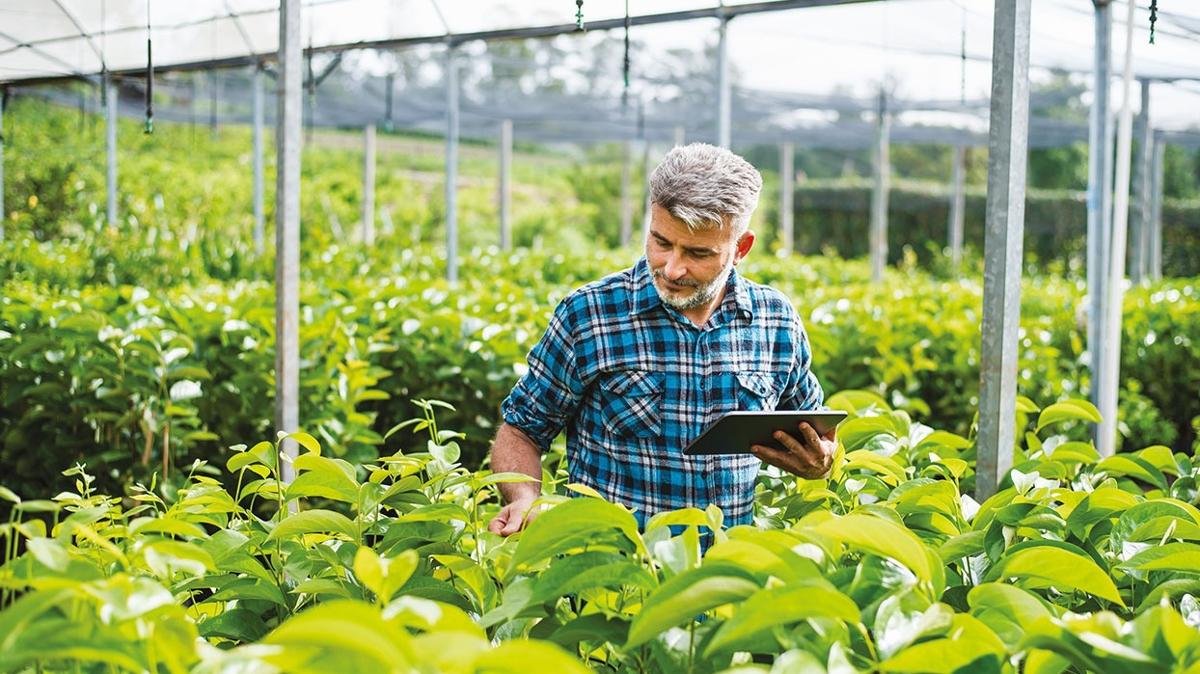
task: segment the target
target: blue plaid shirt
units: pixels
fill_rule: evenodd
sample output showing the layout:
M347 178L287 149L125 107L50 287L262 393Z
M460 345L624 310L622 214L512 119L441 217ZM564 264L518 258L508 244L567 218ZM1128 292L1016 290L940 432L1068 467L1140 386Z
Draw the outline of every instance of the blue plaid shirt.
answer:
M606 498L633 508L640 527L659 512L714 503L724 510L726 526L751 523L754 485L761 461L752 455L685 456L682 450L722 413L735 410L814 409L823 404L823 390L810 368L811 350L800 318L786 297L772 288L747 281L732 271L722 303L703 327L697 327L683 315L660 301L644 257L633 267L577 289L558 305L544 335L528 355L528 370L502 404L502 417L544 450L564 427L567 432L567 452L570 480L592 487Z

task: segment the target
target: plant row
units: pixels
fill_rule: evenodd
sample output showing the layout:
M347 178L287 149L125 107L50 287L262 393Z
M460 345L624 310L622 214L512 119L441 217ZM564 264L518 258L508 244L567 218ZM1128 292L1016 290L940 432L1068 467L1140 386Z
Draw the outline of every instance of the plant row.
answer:
M565 482L561 445L544 457L542 512L524 531L505 540L486 531L486 521L498 508L496 484L531 478L472 470L460 464L459 434L439 427L436 415L444 403L421 401L422 417L392 430L405 447L356 468L307 433L292 434L302 451L294 461L281 454L278 441L236 446L221 468L237 481L231 489L194 467L179 490L140 486L124 499L99 492L83 466L68 471L76 486L48 500L23 500L9 489L0 492L13 506L0 575L0 671L306 672L520 672L535 662L547 671L676 672L1188 672L1200 667L1200 511L1195 507L1200 461L1159 445L1103 459L1088 442L1071 441L1073 427L1099 418L1090 403L1068 399L1040 410L1023 398L1014 423L1022 442L1000 492L980 503L972 499L974 440L914 422L870 392L843 392L828 402L853 414L841 427L834 467L827 479L805 481L767 469L758 481L754 525L725 529L717 507L660 513L640 532L630 511ZM289 462L295 481L281 481Z

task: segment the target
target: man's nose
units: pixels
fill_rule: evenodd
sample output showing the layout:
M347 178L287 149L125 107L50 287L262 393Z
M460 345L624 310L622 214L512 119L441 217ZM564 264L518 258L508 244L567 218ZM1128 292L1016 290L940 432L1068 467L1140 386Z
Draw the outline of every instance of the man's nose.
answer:
M664 269L664 275L671 281L677 281L683 279L687 273L686 267L679 255L672 253L668 258L667 262Z

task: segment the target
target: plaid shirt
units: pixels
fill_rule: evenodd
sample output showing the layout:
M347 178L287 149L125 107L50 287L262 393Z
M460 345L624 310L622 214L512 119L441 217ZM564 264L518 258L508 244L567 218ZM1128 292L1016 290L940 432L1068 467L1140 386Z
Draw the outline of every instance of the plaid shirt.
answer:
M604 498L633 507L640 527L659 512L712 503L722 508L727 526L751 523L754 483L761 463L754 455L685 456L682 450L722 413L735 410L816 409L823 403L823 390L810 368L811 350L800 318L786 297L772 288L747 281L732 271L723 301L705 325L699 328L677 311L661 302L644 257L633 267L572 291L557 307L545 334L528 355L528 370L502 404L502 417L544 450L565 426L570 479L596 489Z

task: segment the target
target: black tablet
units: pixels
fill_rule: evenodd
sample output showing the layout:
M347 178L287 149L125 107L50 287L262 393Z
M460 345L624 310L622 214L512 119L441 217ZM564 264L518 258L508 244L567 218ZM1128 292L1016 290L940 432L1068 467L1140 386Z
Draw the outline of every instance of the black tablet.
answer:
M762 445L782 450L783 446L773 436L774 432L781 430L797 435L799 422L807 422L822 436L830 429L835 427L847 416L846 412L838 410L803 411L734 411L726 414L706 428L683 452L687 455L748 454L752 445Z

